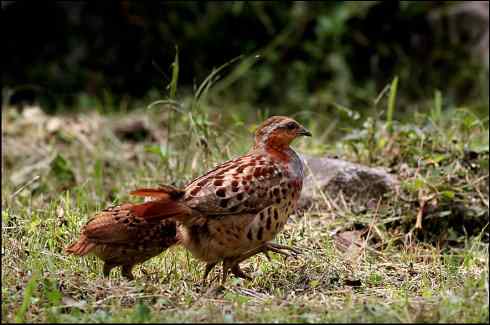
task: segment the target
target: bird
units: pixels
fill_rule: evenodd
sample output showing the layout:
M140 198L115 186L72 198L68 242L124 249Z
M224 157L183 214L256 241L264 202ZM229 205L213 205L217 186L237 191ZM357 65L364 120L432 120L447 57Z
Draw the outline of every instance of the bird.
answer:
M160 254L168 248L178 243L180 239L175 220L173 219L153 220L149 218L142 218L131 211L137 205L128 203L111 207L105 209L90 219L82 229L80 237L77 241L65 248L65 253L82 256L92 253L104 261L103 273L107 278L114 267L121 266L122 275L129 280L134 280L132 270L134 266Z
M156 255L174 244L182 245L197 259L206 263L203 278L204 282L209 272L221 261L223 265L221 282L223 286L230 272L239 278L253 279L241 270L239 263L259 253L275 252L283 255L298 254L298 249L271 242L282 229L296 207L302 187L304 175L303 162L289 144L299 136L311 136L310 132L298 122L287 116L272 116L259 125L254 135L254 144L246 154L225 162L190 182L182 189L164 185L157 188L142 188L131 191L131 195L152 199L142 204L127 203L102 212L89 221L83 229L79 240L65 249L69 253L84 255L91 251L105 261L104 274L114 265L123 265L123 275L129 275L132 266ZM129 255L127 246L133 250Z

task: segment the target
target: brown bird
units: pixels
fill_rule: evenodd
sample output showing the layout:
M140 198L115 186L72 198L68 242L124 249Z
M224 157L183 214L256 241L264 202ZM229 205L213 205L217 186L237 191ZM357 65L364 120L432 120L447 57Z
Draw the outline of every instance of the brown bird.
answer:
M132 281L133 277L132 270L135 264L141 263L159 254L171 246L179 242L180 238L177 229L175 219L162 219L140 216L137 212L145 208L146 204L136 205L127 203L122 205L108 208L96 215L83 227L78 241L66 247L65 252L81 256L92 253L104 261L103 274L109 276L111 269L117 266L122 266L122 275ZM172 207L172 204L160 204L160 208ZM174 192L181 196L184 192ZM159 204L152 204L153 209Z
M283 227L296 205L301 191L303 180L303 165L299 157L289 145L297 136L311 136L310 132L292 118L273 116L261 124L255 134L255 143L252 149L245 155L226 162L193 181L182 190L167 186L156 189L138 189L130 194L153 198L153 201L140 204L126 204L121 206L97 215L83 228L80 240L66 249L70 252L83 255L92 250L105 261L104 275L115 265L123 265L123 271L126 276L133 265L158 254L171 245L179 242L198 259L207 262L203 280L218 262L223 261L222 285L224 284L229 271L239 277L250 279L239 267L239 263L259 253L275 252L288 255L287 250L298 252L291 247L269 243ZM165 236L166 231L175 235ZM132 247L130 254L127 247Z

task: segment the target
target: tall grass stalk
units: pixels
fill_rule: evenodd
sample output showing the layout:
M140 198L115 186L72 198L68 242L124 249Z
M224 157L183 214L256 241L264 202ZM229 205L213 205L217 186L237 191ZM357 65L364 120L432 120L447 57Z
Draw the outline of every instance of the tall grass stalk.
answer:
M39 275L39 271L36 269L32 274L31 278L27 284L24 293L23 301L19 309L16 313L15 318L15 322L18 323L24 323L25 321L25 316L31 303L31 300L33 296L35 290L38 283Z
M398 76L396 76L393 80L390 87L390 88L387 111L387 122L386 126L389 133L391 134L393 130L392 122L393 120L393 114L395 109L397 90L398 80Z

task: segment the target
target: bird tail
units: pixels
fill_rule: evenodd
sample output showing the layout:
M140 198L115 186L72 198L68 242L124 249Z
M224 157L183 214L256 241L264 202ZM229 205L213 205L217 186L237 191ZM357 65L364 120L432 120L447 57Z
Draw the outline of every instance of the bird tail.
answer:
M177 220L181 220L187 216L192 214L192 210L179 200L184 196L185 191L175 188L176 187L162 185L160 188L154 189L144 188L135 190L130 193L131 195L155 198L153 200L142 204L134 205L131 209L132 213L149 221L154 220L160 220L170 218L174 218Z
M96 246L95 243L90 242L88 238L84 235L82 234L79 239L79 240L73 243L65 248L65 252L69 254L75 254L73 255L83 256L87 254Z

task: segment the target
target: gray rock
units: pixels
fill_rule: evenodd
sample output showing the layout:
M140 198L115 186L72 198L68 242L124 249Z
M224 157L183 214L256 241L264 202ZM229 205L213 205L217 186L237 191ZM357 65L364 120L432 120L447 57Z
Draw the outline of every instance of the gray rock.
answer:
M397 190L399 183L398 179L381 168L373 168L339 159L301 155L301 157L305 163L305 170L306 176L304 180L303 188L299 204L299 208L305 209L311 206L315 202L319 202L323 201L320 190L327 193L330 198L335 198L341 190L346 199L357 200L361 202L366 202L372 199L377 199L387 192Z

